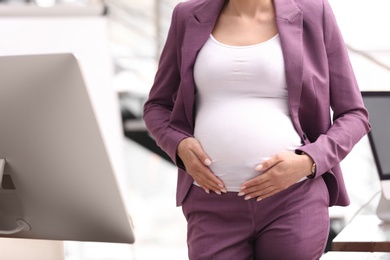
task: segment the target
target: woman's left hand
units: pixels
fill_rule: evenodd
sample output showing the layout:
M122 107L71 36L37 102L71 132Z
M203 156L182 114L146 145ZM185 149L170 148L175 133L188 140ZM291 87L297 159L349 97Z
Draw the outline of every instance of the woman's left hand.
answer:
M241 189L238 195L244 197L246 201L255 197L258 201L266 198L286 189L297 182L304 177L310 174L310 172L313 161L309 155L299 155L294 152L283 152L278 154L263 162L256 167L256 171L262 172L259 176L247 181L241 185Z

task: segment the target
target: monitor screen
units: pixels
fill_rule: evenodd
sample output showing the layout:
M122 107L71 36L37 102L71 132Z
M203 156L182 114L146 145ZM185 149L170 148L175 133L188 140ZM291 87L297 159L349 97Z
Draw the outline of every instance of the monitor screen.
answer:
M369 112L369 118L372 128L372 129L368 136L369 138L375 161L379 174L381 180L385 180L390 179L390 92L377 92L362 92L363 97L364 101L366 107Z
M5 56L0 56L0 232L0 236L4 237L101 242L134 243L134 236L130 218L126 209L124 197L119 184L113 161L101 132L77 59L71 53Z

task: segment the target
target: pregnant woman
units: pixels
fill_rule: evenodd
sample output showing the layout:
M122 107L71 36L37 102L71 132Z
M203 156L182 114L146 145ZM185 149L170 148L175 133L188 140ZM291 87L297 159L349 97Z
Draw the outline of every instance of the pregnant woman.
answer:
M329 229L328 207L334 205L347 206L349 202L339 163L370 129L368 119L343 40L328 2L323 0L191 0L177 5L173 13L171 25L153 85L144 108L144 118L148 129L159 145L171 158L178 167L177 205L181 206L188 223L188 247L189 259L232 259L236 260L247 259L319 259L326 245Z

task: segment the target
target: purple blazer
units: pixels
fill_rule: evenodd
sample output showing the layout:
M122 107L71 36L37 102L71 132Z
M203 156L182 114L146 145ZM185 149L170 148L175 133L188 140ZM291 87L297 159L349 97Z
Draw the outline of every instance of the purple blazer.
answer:
M323 178L329 190L330 204L344 206L350 204L339 163L349 153L353 147L370 129L367 113L351 66L346 48L330 6L327 0L274 0L276 11L276 19L282 46L288 90L289 111L296 130L301 137L303 146L298 149L310 155L317 165L316 178ZM193 66L198 53L210 35L225 0L191 0L177 5L173 12L172 21L165 46L161 55L158 70L149 97L144 106L144 118L147 128L158 144L171 158L178 167L177 205L181 205L193 181L192 177L185 171L183 164L176 154L178 143L184 138L193 136L194 123L195 85L193 75Z

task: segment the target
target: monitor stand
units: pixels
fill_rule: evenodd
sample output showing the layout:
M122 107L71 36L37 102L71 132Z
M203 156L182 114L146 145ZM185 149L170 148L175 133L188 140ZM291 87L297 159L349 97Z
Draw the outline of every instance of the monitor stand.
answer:
M379 219L380 219L386 222L390 222L390 199L388 199L383 195L383 191L382 190L381 195L377 208L376 213Z
M6 160L0 157L0 224L0 235L9 235L17 233L24 230L31 230L31 228L27 222L22 219L23 214L22 205L19 197L14 189L8 189L3 187L3 179L8 175L4 175L4 171ZM7 212L3 217L2 211Z
M16 260L21 259L60 260L65 260L64 251L64 245L63 241L58 241L27 239L4 238L0 238L0 250L2 259ZM16 207L18 209L21 204L15 191L4 189L2 183L5 164L5 160L0 158L0 203L1 209L8 205L13 209L10 212L14 212ZM28 224L21 219L16 220L17 227L6 230L0 229L0 234L13 234L29 228ZM8 219L1 219L1 222L7 222ZM11 225L14 218L14 216L11 216ZM23 251L19 249L23 247ZM20 214L20 212L15 212L17 213Z

